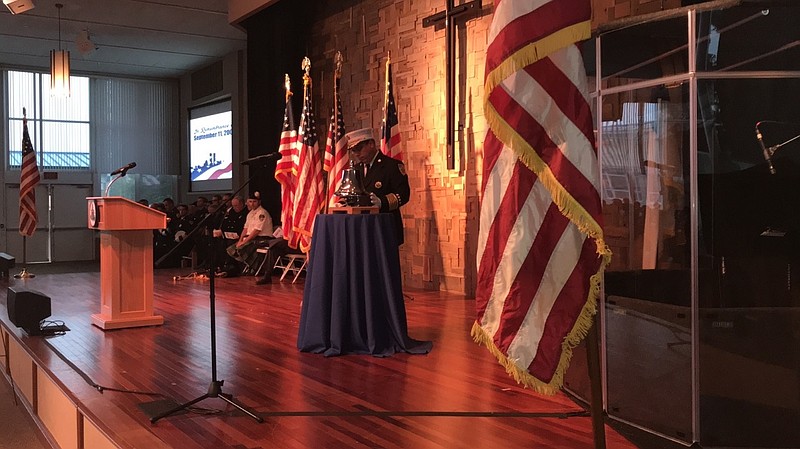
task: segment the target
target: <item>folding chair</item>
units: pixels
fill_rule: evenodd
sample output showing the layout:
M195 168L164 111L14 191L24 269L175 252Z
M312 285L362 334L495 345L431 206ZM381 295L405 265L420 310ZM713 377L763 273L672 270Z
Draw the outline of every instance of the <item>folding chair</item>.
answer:
M301 272L305 271L307 263L307 258L306 254L289 254L284 256L283 256L276 261L274 268L279 268L284 269L280 278L281 282L289 272L294 273L294 276L292 282L293 284L297 280Z

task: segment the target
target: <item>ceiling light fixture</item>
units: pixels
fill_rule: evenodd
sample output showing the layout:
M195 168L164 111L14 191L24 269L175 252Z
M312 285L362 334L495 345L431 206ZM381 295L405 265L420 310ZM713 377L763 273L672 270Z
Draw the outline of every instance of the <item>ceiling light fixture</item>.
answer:
M23 13L34 8L35 6L32 0L3 0L3 2L12 14L18 14Z
M55 5L58 10L58 37L59 45L58 50L51 50L50 55L51 63L50 67L51 71L50 75L51 77L50 96L70 97L70 56L69 51L63 50L61 44L61 9L64 4L58 3Z

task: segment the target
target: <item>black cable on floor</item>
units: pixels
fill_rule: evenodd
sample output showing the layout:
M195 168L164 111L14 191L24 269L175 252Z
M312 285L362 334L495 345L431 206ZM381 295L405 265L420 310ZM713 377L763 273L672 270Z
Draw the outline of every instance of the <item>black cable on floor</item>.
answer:
M93 381L90 376L89 376L61 353L56 347L51 344L47 338L43 339L47 346L49 346L54 353L77 373L93 388L100 392L101 394L105 391L111 391L123 393L165 397L162 393L141 391L115 388L103 386Z

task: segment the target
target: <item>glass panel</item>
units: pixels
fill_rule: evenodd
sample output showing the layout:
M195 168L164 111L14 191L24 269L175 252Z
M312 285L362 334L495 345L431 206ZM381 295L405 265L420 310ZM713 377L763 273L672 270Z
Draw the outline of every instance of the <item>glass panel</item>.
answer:
M20 167L22 130L21 126L22 108L26 108L29 121L28 126L33 146L37 153L40 170L67 170L71 169L86 170L91 167L90 114L90 106L89 77L71 77L71 96L67 98L49 97L49 74L9 71L8 75L9 85L9 150L8 167L14 169ZM41 105L37 102L37 98L42 98Z
M90 125L86 123L44 122L42 126L43 140L42 138L41 165L45 169L90 168Z
M10 119L8 129L9 140L8 165L10 167L19 169L21 165L23 130L23 123L22 119ZM36 127L29 122L29 136L34 143L37 141ZM35 144L34 145L34 150L38 153L38 149Z
M790 100L800 94L800 79L740 79L736 80L701 80L698 84L700 117L698 143L698 173L700 233L699 240L700 439L704 446L800 447L800 354L800 287L793 281L800 278L800 198L797 188L800 183L800 128L800 107ZM771 160L775 171L771 174L756 136L756 125L767 147L777 148Z
M718 72L731 71L796 71L800 70L800 29L797 25L800 20L800 10L796 6L772 7L744 7L699 12L697 16L698 29L697 58L697 70Z
M602 50L602 76L606 85L611 86L624 85L636 80L655 79L688 72L688 23L685 16L662 21L641 24L605 33L600 37Z
M35 94L37 90L33 73L9 71L8 74L9 85L8 94L8 117L13 119L16 118L21 119L23 115L23 108L25 108L27 113L28 118L33 118L36 109L38 109Z
M609 414L689 443L692 437L691 341L690 244L688 157L688 89L685 84L671 88L659 87L637 90L604 97L603 110L619 110L618 117L603 121L601 146L603 207L606 239L614 254L612 262L605 275L605 301L608 409Z
M77 121L89 122L90 118L90 107L89 78L72 76L70 78L70 87L71 95L67 97L50 96L50 74L42 74L42 91L43 105L42 118L46 120Z
M150 204L163 201L167 197L174 198L178 198L178 176L174 175L159 175L137 174L130 173L114 182L109 192L109 196L121 196L129 199L133 201L146 200ZM104 195L107 185L114 177L103 173L100 177L101 189L100 194Z

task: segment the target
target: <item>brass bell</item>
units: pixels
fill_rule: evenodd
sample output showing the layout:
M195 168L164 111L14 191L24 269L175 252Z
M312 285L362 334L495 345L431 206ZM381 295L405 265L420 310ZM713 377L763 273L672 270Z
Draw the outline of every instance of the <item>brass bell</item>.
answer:
M355 167L354 161L350 159L349 166L342 171L340 186L334 194L347 206L358 206L371 204L369 199L369 195L364 188L362 184L361 179Z

